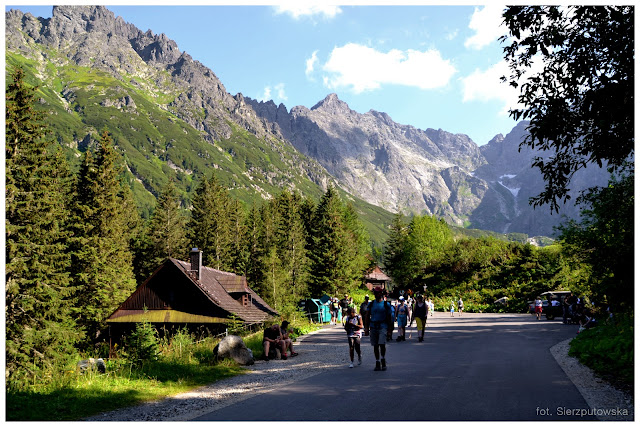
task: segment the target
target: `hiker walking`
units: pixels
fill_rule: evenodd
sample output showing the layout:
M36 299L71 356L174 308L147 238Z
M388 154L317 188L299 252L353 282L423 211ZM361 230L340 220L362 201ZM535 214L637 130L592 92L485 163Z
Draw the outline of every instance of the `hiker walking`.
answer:
M364 334L365 336L369 336L369 324L368 307L370 303L369 299L369 295L365 295L365 298L363 303L361 304L360 309L360 314L363 320L364 326Z
M362 316L356 313L353 307L348 308L344 327L347 332L349 347L350 363L349 368L353 368L354 356L354 350L358 357L358 365L360 365L362 361L360 343L362 332L364 328Z
M368 314L370 318L370 342L373 347L376 363L374 371L386 370L386 359L385 361L387 331L388 323L393 321L391 315L391 307L389 303L383 300L383 292L381 287L375 287L374 292L375 300L369 305Z
M331 298L330 302L331 320L330 325L336 325L337 323L338 312L339 310L337 298Z
M538 321L540 321L543 310L543 303L540 296L537 296L534 302L534 308L536 317Z
M415 318L418 336L418 342L423 342L426 323L429 310L428 303L424 301L423 296L421 295L417 295L412 314L411 324Z
M406 332L406 328L409 311L408 307L405 304L404 297L400 295L398 305L396 311L396 319L398 326L398 336L396 340L397 342L403 341L407 341L405 336Z
M464 306L461 296L458 301L458 308L459 316L461 316L461 314L464 308Z
M349 307L351 302L350 298L348 294L345 294L344 299L340 300L339 304L341 309L342 320L342 324L344 325L346 316L347 316L347 311Z

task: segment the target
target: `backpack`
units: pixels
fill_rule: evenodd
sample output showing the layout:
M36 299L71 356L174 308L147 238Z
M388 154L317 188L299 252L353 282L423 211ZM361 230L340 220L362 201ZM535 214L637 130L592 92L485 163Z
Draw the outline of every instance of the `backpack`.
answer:
M347 316L345 321L344 328L349 334L353 331L358 323L359 325L361 316L358 314L354 315L356 316L350 317ZM356 319L356 324L355 325L349 321L353 319Z
M391 305L388 301L384 301L384 304L386 316L385 324L386 322L388 329L393 329L394 323L394 319L391 312ZM367 307L367 315L370 316L371 314L371 309L372 305L375 300L372 300Z

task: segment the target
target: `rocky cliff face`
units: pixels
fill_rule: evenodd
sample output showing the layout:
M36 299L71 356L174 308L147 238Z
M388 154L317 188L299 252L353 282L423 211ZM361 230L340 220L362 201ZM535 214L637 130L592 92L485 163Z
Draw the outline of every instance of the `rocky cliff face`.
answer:
M310 109L300 106L294 107L289 114L283 106L277 107L272 103L250 102L257 114L275 124L279 133L293 144L300 152L317 160L349 191L374 204L395 212L434 214L445 217L454 224L463 225L465 216L480 202L486 189L486 184L472 176L471 172L486 162L477 145L465 135L456 135L440 130L430 129L423 131L410 126L397 124L385 113L373 111L361 115L353 110L335 94L331 94Z
M532 235L551 235L561 215L550 216L547 208L532 210L527 200L541 191L543 183L538 171L529 167L534 153L530 150L518 151L519 144L526 132L526 123L520 123L506 136L499 135L480 148L467 136L434 129L422 130L396 123L385 113L372 110L364 114L357 113L332 93L311 108L296 106L289 111L283 104L256 101L239 94L232 96L213 72L191 57L163 34L155 35L150 31L143 32L102 6L54 6L51 19L37 18L15 10L6 13L6 49L36 60L42 74L46 74L46 64L62 64L70 61L78 66L99 70L127 84L116 90L116 97L102 101L102 107L116 107L124 114L139 114L132 94L123 88L132 86L156 100L157 106L181 119L200 133L203 139L213 145L222 139L229 138L235 129L254 135L284 157L287 147L296 147L298 159L285 164L324 186L328 181L318 162L342 188L362 199L393 212L432 214L446 218L450 223L502 232L520 232ZM607 181L602 170L589 170L578 175L574 183L577 190ZM70 106L76 98L78 87L71 82L58 91L58 96ZM563 213L575 218L577 209L568 205Z

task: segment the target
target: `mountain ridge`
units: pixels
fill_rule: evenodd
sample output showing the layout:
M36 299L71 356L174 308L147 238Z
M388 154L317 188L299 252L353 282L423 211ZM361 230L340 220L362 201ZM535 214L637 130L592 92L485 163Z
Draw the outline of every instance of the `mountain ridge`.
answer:
M71 149L82 148L101 125L112 125L132 175L150 193L156 196L162 183L175 178L181 181L186 204L194 177L215 168L225 174L225 184L248 200L267 198L282 187L315 193L332 183L348 193L390 212L437 215L458 226L484 227L492 231L551 235L556 219L527 208L521 201L535 194L536 188L519 183L517 176L530 176L523 171L532 154L516 155L512 149L520 143L524 124L520 123L506 136L498 134L487 144L478 147L467 135L432 129L423 130L394 122L387 113L371 110L363 114L354 111L333 92L312 107L296 106L289 110L285 105L253 100L239 93L232 96L213 72L184 52L164 34L154 35L151 30L143 32L102 6L54 6L51 19L38 18L13 10L6 12L7 63L25 62L18 57L32 58L34 75L45 77L46 99L58 116L67 113L67 123L73 122ZM67 140L70 131L59 125L55 129L61 142ZM149 198L139 190L140 199ZM82 76L74 79L74 69Z

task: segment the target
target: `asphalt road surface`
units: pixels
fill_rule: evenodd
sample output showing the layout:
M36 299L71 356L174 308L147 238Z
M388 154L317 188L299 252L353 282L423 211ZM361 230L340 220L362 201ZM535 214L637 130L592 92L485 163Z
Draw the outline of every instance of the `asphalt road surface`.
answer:
M362 339L363 364L350 369L347 364L286 386L280 390L264 393L199 417L195 420L210 421L354 421L377 420L420 421L540 421L597 420L593 417L580 415L579 409L589 410L588 405L550 353L550 347L576 334L576 327L565 325L560 321L537 320L531 315L503 314L456 314L451 318L449 313L437 313L429 319L424 342L418 342L415 325L408 329L406 342L387 343L387 371L374 372L375 360L368 336ZM348 355L347 333L339 326L332 326L304 339L332 346L341 346Z

